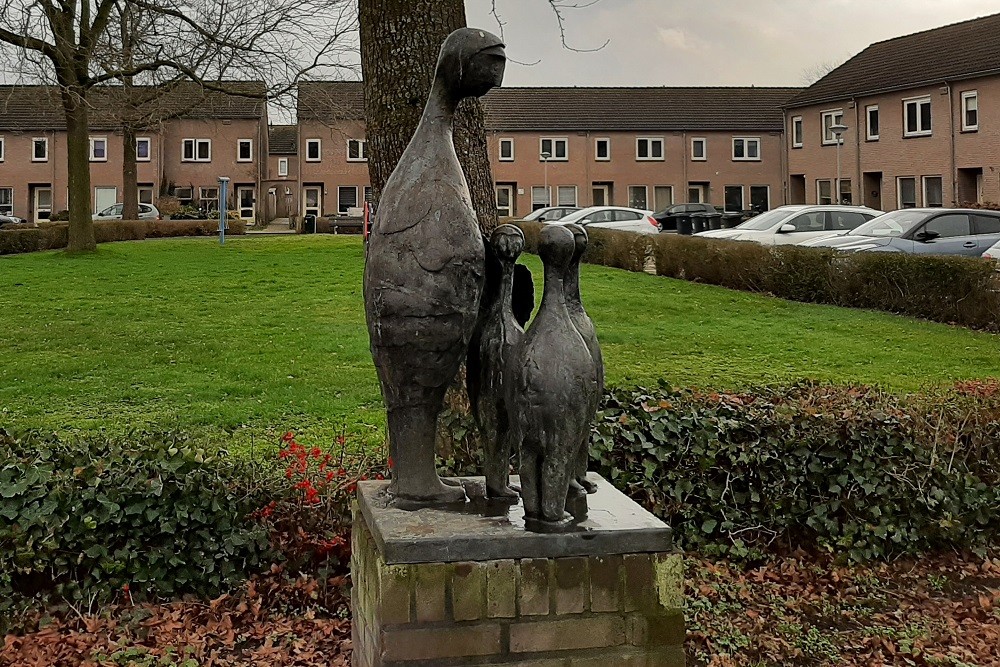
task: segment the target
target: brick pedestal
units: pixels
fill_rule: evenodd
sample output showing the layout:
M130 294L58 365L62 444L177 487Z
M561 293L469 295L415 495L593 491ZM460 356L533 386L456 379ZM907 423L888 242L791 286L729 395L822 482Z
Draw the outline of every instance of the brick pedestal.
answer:
M684 624L681 611L682 567L680 556L671 552L668 529L596 476L602 497L591 503L591 520L572 535L524 535L515 507L501 518L496 511L454 513L443 510L404 511L384 505L384 484L374 483L362 488L353 526L353 597L354 667L432 667L464 666L545 667L683 667ZM641 533L625 534L601 503L627 508L622 523ZM615 553L614 544L643 548L639 551ZM477 523L488 536L481 541L475 534ZM483 558L491 553L510 557Z

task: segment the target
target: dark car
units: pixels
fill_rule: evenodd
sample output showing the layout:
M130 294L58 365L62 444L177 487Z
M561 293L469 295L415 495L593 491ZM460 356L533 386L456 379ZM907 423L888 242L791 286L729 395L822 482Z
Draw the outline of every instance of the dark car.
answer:
M928 208L924 209L903 209L881 215L858 227L848 235L831 238L822 238L805 242L800 245L815 247L831 247L842 251L897 252L920 254L955 255L978 257L1000 240L1000 212L974 209L953 209Z

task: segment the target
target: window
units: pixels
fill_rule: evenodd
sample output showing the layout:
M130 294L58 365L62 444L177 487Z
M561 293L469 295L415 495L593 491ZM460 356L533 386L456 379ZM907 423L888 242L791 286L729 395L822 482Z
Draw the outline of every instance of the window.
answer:
M838 125L842 125L843 117L843 111L839 109L822 112L821 116L822 122L822 145L833 145L838 143L837 138L831 128ZM839 139L842 143L843 138Z
M550 189L542 186L532 186L532 211L542 208L550 206L551 202L550 193Z
M557 206L577 206L577 187L575 186L559 186L557 189Z
M898 208L915 208L917 205L917 198L916 179L913 177L899 177L897 180L898 204Z
M822 211L815 211L799 215L784 223L793 226L795 232L815 232L824 231L824 227L826 218L826 212Z
M879 138L879 108L876 104L871 106L866 107L866 137L868 141L877 141Z
M733 137L733 161L760 161L760 139L749 137Z
M238 139L238 149L237 162L248 162L252 161L252 139Z
M924 206L929 207L943 207L943 185L941 176L925 176L923 179L923 196Z
M673 186L654 186L654 209L657 211L661 211L673 205L674 201L673 196Z
M599 138L595 140L595 159L598 161L610 161L610 138Z
M695 161L703 161L707 160L707 140L704 138L692 138L691 158Z
M4 161L5 146L4 137L0 136L0 162Z
M763 186L750 186L750 204L753 211L760 213L770 210L770 201L769 186L765 185Z
M832 231L848 231L852 230L871 219L871 216L855 212L839 211L828 212L826 229Z
M1000 218L994 216L982 214L978 214L973 216L975 224L974 234L987 234L991 235L996 234L1000 234Z
M832 184L832 180L817 180L817 203L820 205L828 205L833 204Z
M282 177L286 177L288 174L288 158L279 158L277 170L278 170L278 176Z
M348 139L347 161L352 162L364 162L368 160L367 151L367 140Z
M629 194L629 207L640 209L647 209L647 186L629 186L628 192Z
M540 160L554 161L564 161L568 160L568 140L564 138L542 138L540 141ZM548 153L548 158L541 157Z
M804 139L803 120L802 116L792 117L792 148L799 148L803 147Z
M939 238L943 238L967 236L971 236L971 228L969 216L966 214L946 214L937 217L927 223L924 227L922 231L926 231L937 232Z
M154 188L149 185L138 186L138 200L140 204L146 204L153 205L153 198Z
M363 191L363 201L369 204L372 204L374 199L373 194L373 190L372 186L364 186Z
M509 185L498 185L495 190L496 194L496 202L499 217L509 217L513 215L513 187Z
M48 160L48 138L33 138L32 143L32 162L43 162Z
M207 139L184 139L182 147L182 161L193 162L211 162L211 140Z
M141 137L136 139L136 161L151 161L151 139L147 137Z
M932 134L931 101L929 97L904 100L904 137L921 136L926 136Z
M724 197L724 207L727 212L739 212L744 210L743 199L743 186L725 186Z
M174 196L182 206L190 206L193 202L193 187L177 187L174 191Z
M838 203L844 205L851 205L853 201L853 196L852 183L850 179L841 179L839 183L839 191L840 199Z
M7 215L13 215L13 188L9 187L0 188L0 214Z
M100 162L107 161L107 141L106 137L90 137L89 140L90 149L89 160L92 162Z
M210 212L219 210L219 189L216 187L200 187L200 204L206 211Z
M636 160L664 160L663 143L663 138L637 138L636 143Z
M514 161L514 140L511 138L501 138L499 142L499 161Z
M347 215L350 209L358 207L358 188L355 186L340 186L338 189L338 213L341 215Z
M978 131L978 91L968 91L961 94L962 106L962 131Z
M321 139L306 139L306 162L319 162L321 159Z

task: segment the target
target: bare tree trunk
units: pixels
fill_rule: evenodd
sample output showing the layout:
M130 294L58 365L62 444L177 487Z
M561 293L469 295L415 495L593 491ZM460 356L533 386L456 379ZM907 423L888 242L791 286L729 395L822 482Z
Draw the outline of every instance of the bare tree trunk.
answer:
M136 138L136 131L133 123L127 122L123 124L123 207L122 216L124 220L135 220L139 218L138 200Z
M376 201L416 129L429 93L441 44L451 32L466 25L465 0L360 0L359 6L362 64L364 79L366 130L369 149L369 172ZM483 109L478 100L466 100L459 109L455 132L455 147L467 178L481 229L488 234L497 224L497 212L493 180L487 149Z
M89 116L84 86L65 84L60 86L67 127L67 153L69 204L68 252L92 251L96 249L96 243L91 213L89 143Z

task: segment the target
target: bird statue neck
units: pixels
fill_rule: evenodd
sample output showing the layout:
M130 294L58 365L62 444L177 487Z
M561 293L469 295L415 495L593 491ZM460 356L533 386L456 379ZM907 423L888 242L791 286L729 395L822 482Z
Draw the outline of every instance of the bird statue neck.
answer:
M557 314L561 312L568 314L565 286L564 271L554 266L550 265L545 267L544 274L544 284L542 301L539 311L539 316L545 311L549 311Z
M565 291L567 303L574 305L581 302L580 286L579 279L579 261L574 261L571 265L565 276Z
M450 93L441 79L437 78L434 82L420 124L432 131L437 131L451 135L457 108L460 100L455 99Z

